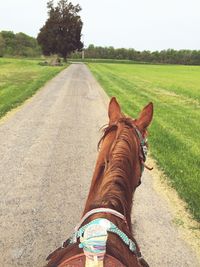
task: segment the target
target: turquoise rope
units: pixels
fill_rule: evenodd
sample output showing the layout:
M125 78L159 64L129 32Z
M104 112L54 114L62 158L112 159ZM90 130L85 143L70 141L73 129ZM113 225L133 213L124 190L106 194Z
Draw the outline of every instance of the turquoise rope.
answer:
M134 242L122 231L114 224L111 222L110 221L111 226L107 231L115 234L119 236L122 241L127 245L132 252L135 252L136 250L136 246ZM88 226L92 225L93 224L101 218L98 218L83 226L76 232L73 234L70 240L70 243L75 243L77 239L83 236L84 232Z

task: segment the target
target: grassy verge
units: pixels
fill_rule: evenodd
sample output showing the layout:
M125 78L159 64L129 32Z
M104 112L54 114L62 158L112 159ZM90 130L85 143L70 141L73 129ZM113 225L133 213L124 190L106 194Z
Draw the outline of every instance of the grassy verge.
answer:
M39 60L13 59L4 58L0 58L0 118L13 108L17 107L19 105L34 94L39 88L45 84L45 82L49 80L57 74L67 66L58 67L42 66L38 65Z
M72 58L68 60L71 62L76 62L93 63L105 63L122 64L148 64L144 62L137 62L132 60L128 60L112 59L96 59L90 58L80 59Z
M181 198L185 200L191 212L196 220L200 221L200 177L199 173L200 159L200 141L199 137L200 127L200 92L199 88L200 82L200 67L194 66L147 65L109 64L88 63L90 69L108 94L116 96L123 107L123 111L133 117L136 117L141 108L151 100L155 107L154 120L150 130L149 140L151 147L151 152L153 156L157 161L160 167L170 179L171 184L178 192Z

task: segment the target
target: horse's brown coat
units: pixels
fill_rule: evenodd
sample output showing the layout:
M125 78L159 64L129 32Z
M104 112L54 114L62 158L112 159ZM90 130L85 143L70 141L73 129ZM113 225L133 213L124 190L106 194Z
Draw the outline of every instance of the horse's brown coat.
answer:
M136 133L132 125L136 125L144 137L147 129L152 119L153 113L153 104L149 103L142 111L138 119L134 120L123 115L120 107L115 98L112 98L110 102L108 111L109 119L109 124L107 128L105 128L103 137L100 141L100 150L93 176L93 178L83 214L94 208L103 207L115 209L125 215L128 223L128 227L122 220L110 214L101 213L90 216L84 223L84 224L96 218L103 217L109 219L123 231L133 240L131 220L131 211L133 194L139 182L141 175L141 161L139 156L140 150L140 144ZM107 253L117 259L126 266L131 267L148 266L145 262L141 265L136 257L119 238L118 236L110 233L107 242ZM61 266L60 264L67 259L82 252L77 246L79 245L75 244L59 250L48 257L50 260L47 266ZM139 252L139 248L137 245L137 249Z

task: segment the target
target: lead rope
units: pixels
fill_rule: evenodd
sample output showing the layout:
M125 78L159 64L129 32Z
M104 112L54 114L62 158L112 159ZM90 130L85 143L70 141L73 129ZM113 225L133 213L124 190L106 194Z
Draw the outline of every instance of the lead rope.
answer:
M86 262L85 266L88 267L103 267L103 263L104 257L106 253L106 245L108 236L107 231L109 227L110 223L105 219L96 219L88 224L85 229L83 234L80 237L80 242L79 247L82 248L86 257Z

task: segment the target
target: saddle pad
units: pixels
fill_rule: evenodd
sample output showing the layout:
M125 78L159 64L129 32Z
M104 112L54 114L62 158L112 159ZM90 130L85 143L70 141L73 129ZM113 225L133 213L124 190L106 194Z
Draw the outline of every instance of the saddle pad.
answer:
M80 254L78 255L77 255L65 260L63 263L59 264L59 267L85 267L85 256L84 254ZM125 267L119 260L111 256L106 254L104 260L104 266L107 267Z

